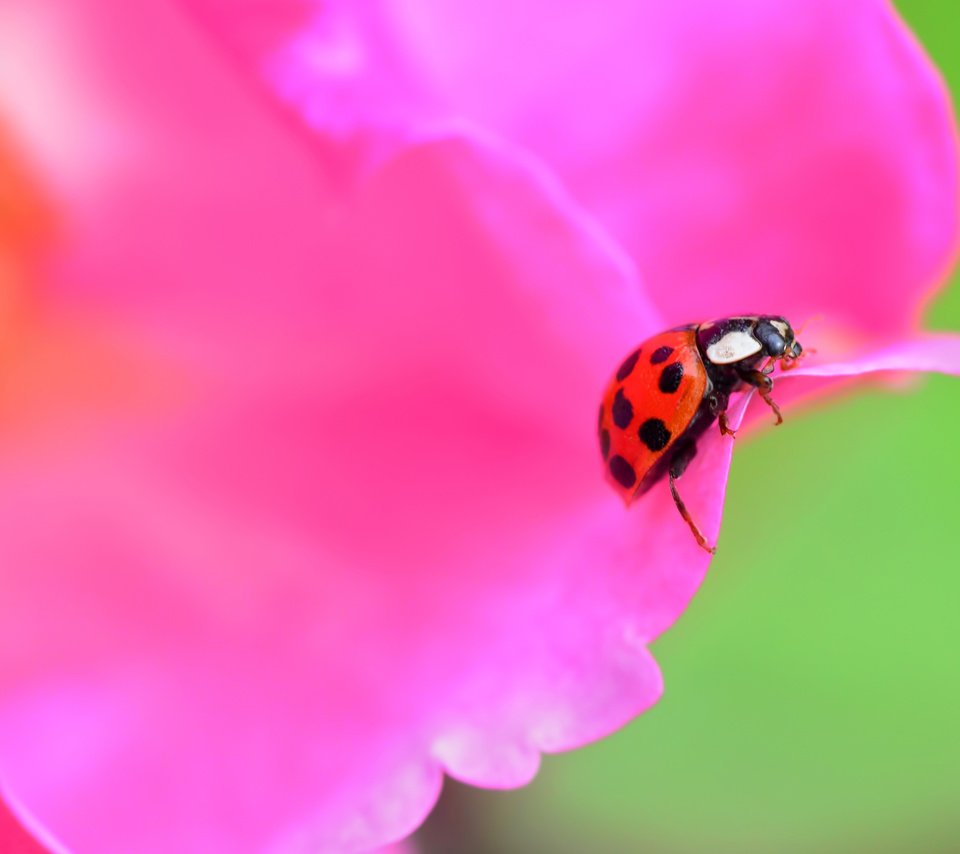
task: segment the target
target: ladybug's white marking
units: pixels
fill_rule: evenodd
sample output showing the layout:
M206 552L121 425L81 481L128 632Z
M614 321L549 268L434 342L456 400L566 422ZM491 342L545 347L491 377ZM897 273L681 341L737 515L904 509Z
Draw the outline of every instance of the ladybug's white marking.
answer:
M740 330L735 330L728 333L707 348L706 355L711 362L718 365L729 364L739 361L759 352L762 348L762 344L747 332Z
M786 340L788 337L788 326L785 322L773 320L774 321L770 321L771 325L775 327Z

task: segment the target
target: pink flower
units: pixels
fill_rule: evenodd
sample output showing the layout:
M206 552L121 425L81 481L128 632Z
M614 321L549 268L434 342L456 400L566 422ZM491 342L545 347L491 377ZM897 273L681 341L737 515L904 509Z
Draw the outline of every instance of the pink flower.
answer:
M610 3L601 16L587 3L187 3L9 2L0 13L0 111L6 120L0 178L17 175L0 257L5 300L0 470L1 770L10 793L76 852L353 850L399 839L418 825L438 795L442 771L481 786L516 787L535 775L540 755L598 739L656 702L662 680L646 645L677 620L708 565L661 487L626 512L601 475L594 431L598 398L608 374L637 342L672 323L753 310L824 318L808 331L820 354L778 384L778 398L865 371L960 370L959 338L918 333L917 313L953 256L956 228L956 142L943 85L885 2ZM683 480L685 496L711 540L717 536L732 442L713 437Z

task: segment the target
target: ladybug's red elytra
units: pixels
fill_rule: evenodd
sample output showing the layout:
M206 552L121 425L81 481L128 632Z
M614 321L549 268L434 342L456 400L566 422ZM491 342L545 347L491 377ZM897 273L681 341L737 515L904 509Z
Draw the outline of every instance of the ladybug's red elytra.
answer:
M776 362L784 369L792 368L803 352L790 323L782 316L757 315L732 317L678 327L649 338L623 361L607 388L599 411L599 440L608 478L627 505L668 474L673 501L701 547L714 553L681 499L675 484L696 454L698 439L716 419L722 435L735 435L728 425L726 413L731 394L753 386L775 413L777 425L783 422L781 414L771 395L773 380L770 375Z

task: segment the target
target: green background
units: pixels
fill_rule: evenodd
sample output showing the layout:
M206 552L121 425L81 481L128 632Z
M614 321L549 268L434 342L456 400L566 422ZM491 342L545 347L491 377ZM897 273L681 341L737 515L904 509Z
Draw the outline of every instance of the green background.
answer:
M791 417L789 430L767 431L736 448L720 548L704 585L683 617L653 648L667 682L665 696L656 707L613 736L579 751L545 758L541 773L529 788L511 792L485 792L448 782L441 803L416 841L422 852L544 851L960 851L960 522L958 518L960 381L935 375L908 393L869 391ZM960 2L914 0L896 4L946 77L952 92L960 92ZM927 327L960 330L960 288L957 276L928 311ZM773 473L786 486L781 504L771 508L767 484Z

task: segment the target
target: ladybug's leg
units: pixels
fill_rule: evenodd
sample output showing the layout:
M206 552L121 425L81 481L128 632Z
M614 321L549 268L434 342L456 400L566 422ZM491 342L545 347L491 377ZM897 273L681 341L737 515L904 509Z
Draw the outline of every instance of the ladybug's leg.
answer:
M719 412L718 418L719 428L722 435L728 435L736 439L736 431L729 427L726 411Z
M738 374L742 380L748 384L757 388L759 394L767 404L773 411L777 419L775 423L778 425L783 422L783 417L778 406L772 398L771 394L773 387L773 381L771 377L758 370L748 370L738 370Z
M699 546L714 555L717 548L711 547L688 511L677 490L675 482L683 473L690 462L696 455L696 443L691 441L680 447L675 453L669 469L669 484L673 499L682 517L689 527Z
M722 435L728 435L734 438L736 437L736 431L730 428L728 422L726 412L729 400L728 395L722 392L717 391L713 391L707 398L710 413L718 419L719 428Z

